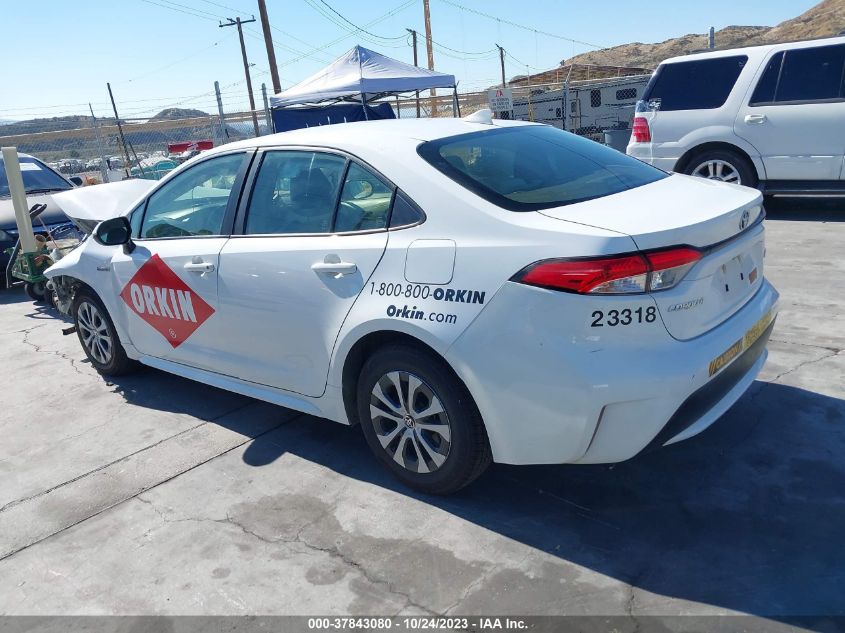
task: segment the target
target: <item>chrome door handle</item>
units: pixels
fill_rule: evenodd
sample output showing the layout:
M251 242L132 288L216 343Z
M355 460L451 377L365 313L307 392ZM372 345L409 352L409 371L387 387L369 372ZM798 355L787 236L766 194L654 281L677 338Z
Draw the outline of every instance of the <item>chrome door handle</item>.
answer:
M338 255L327 255L322 262L317 262L311 265L311 269L318 274L332 274L340 277L357 272L357 266L355 263L342 261Z
M767 119L766 115L762 114L751 114L745 116L744 121L748 124L760 124L764 123Z
M214 264L207 262L189 262L184 265L184 270L191 272L200 272L198 273L213 272L215 269Z

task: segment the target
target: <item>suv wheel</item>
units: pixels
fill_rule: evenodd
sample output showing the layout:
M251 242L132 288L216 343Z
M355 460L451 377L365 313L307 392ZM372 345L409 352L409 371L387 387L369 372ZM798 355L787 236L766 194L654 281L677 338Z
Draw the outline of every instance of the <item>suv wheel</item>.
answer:
M125 351L120 342L113 324L102 302L90 292L80 291L74 299L71 313L73 315L79 340L87 357L96 370L100 373L107 376L119 376L130 372L135 369L136 363L127 357Z
M737 153L729 150L711 150L693 156L688 162L684 172L690 175L725 182L753 187L757 186L757 179L753 166L749 164L747 160Z
M443 362L420 350L411 347L397 346L378 351L366 361L360 375L357 392L358 414L367 443L378 459L397 477L411 487L428 494L448 494L468 485L484 471L491 461L490 447L480 414L466 389Z

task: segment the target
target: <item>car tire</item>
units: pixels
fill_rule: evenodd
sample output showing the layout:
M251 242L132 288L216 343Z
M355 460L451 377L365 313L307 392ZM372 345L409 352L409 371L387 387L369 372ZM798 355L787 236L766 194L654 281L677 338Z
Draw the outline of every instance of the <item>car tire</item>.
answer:
M730 150L708 150L694 155L688 160L684 170L685 174L752 187L756 187L758 183L755 167L745 158L738 153Z
M442 360L424 351L408 346L391 346L377 351L367 359L360 373L357 388L357 412L367 443L380 462L399 479L410 487L427 494L449 494L466 486L483 473L492 460L489 442L481 416L467 389Z
M90 291L80 290L74 298L71 311L79 340L87 357L95 369L104 376L120 376L134 371L137 367L137 363L127 357L125 350L122 346L113 323L103 303Z
M46 296L46 282L26 282L24 286L26 294L34 301L39 302L44 301Z

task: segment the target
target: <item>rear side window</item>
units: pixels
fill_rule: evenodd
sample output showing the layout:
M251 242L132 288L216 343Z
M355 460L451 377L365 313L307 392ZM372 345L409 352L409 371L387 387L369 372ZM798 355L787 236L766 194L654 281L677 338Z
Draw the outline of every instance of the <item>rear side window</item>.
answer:
M477 132L426 142L418 147L419 155L437 169L477 195L503 208L514 211L529 211L560 206L609 195L651 183L666 177L665 173L617 151L594 142L545 125L531 125Z
M666 64L659 66L646 89L643 99L658 104L660 111L715 109L724 105L747 61L747 56L741 55Z
M755 106L773 103L775 99L775 94L781 70L784 52L779 52L771 58L759 80L749 103L750 106Z
M843 73L845 66L845 45L838 45L790 50L786 52L775 96L775 102L810 101L843 98Z
M272 151L266 153L258 173L247 210L245 234L309 234L330 232L346 163L346 159L336 155L302 151Z

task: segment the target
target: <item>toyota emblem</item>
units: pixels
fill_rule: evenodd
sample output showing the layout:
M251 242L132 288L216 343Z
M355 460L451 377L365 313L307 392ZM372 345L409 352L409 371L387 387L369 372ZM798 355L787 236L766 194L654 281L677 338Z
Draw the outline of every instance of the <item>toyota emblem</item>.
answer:
M746 208L742 214L739 223L739 230L743 230L749 225L750 219L750 212Z

